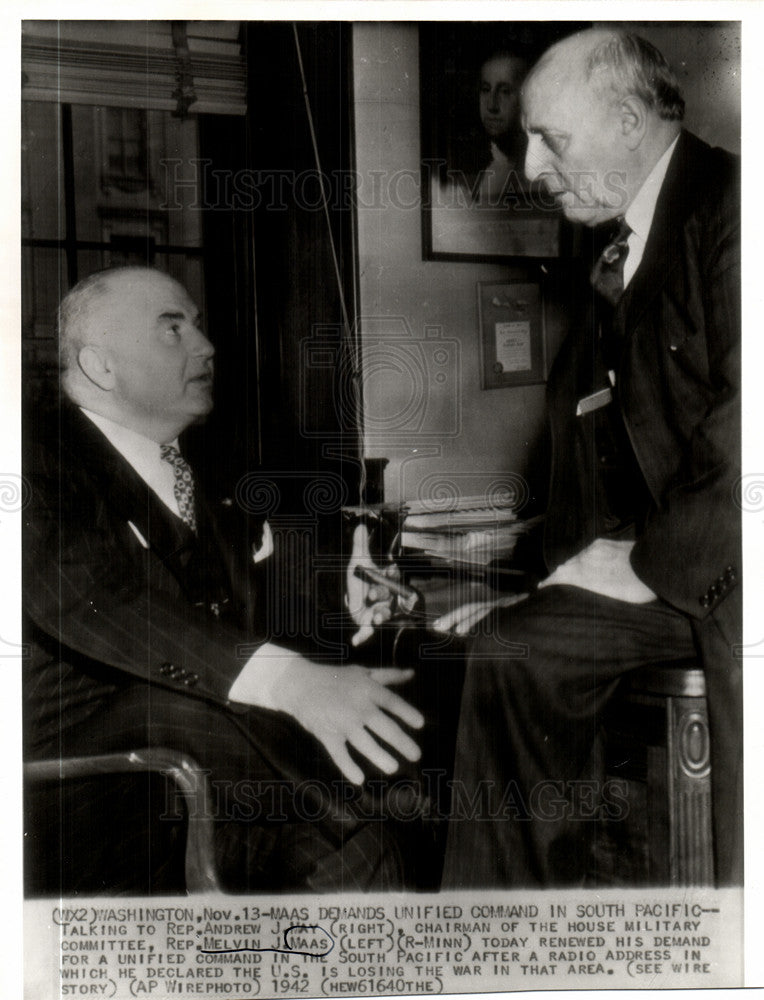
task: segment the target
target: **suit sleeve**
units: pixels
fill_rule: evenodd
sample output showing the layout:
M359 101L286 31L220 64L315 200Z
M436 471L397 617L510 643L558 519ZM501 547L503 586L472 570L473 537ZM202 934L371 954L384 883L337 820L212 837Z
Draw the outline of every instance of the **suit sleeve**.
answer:
M90 483L76 482L61 476L50 461L42 461L31 476L31 503L25 512L24 565L24 608L37 627L79 656L178 691L228 704L228 691L255 647L247 645L247 635L189 603L162 582L168 572L154 553L143 548L126 521L111 517Z
M632 551L631 562L636 573L652 590L674 606L700 620L717 608L739 584L742 560L740 510L735 498L740 476L740 330L740 243L739 206L732 188L727 198L719 200L715 237L698 247L703 303L705 345L712 396L701 419L694 425L675 485L670 488Z

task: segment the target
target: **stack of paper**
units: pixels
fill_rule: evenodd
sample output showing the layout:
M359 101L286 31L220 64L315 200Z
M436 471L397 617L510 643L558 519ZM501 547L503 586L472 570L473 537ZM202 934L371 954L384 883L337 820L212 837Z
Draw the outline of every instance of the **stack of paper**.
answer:
M403 547L420 551L429 556L455 562L484 566L496 559L512 556L518 536L528 529L528 522L518 520L516 512L510 503L489 502L482 496L453 499L406 502L407 512L403 525L401 542Z

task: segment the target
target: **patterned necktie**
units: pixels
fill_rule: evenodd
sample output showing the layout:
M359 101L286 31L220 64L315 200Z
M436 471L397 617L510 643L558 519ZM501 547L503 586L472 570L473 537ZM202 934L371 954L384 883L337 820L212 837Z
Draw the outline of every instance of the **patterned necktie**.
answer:
M193 474L189 465L174 445L164 444L160 446L161 459L172 466L175 478L174 487L174 494L178 504L179 513L183 522L196 534L197 529L195 503L195 491Z
M628 238L632 230L622 217L617 228L611 236L610 240L593 267L590 278L591 283L595 290L615 307L624 292L624 283L623 276L625 260L629 253Z

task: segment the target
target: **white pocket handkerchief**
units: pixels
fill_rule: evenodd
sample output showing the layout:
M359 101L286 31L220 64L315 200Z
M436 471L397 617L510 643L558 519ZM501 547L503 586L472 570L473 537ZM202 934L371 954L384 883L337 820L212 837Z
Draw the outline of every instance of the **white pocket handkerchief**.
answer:
M274 552L274 546L272 533L268 522L266 521L263 526L263 534L262 543L258 549L253 543L252 548L253 560L256 564L269 557Z
M579 400L576 410L576 416L580 416L598 409L607 405L612 401L613 397L612 390L608 387L582 398Z

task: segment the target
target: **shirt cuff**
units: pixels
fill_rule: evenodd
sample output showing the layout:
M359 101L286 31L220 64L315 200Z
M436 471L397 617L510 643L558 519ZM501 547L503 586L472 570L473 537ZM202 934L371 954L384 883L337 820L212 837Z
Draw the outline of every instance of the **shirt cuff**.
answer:
M288 668L289 663L296 655L290 650L267 642L256 650L246 663L231 687L228 696L230 700L273 710L280 710L278 694L283 676Z

